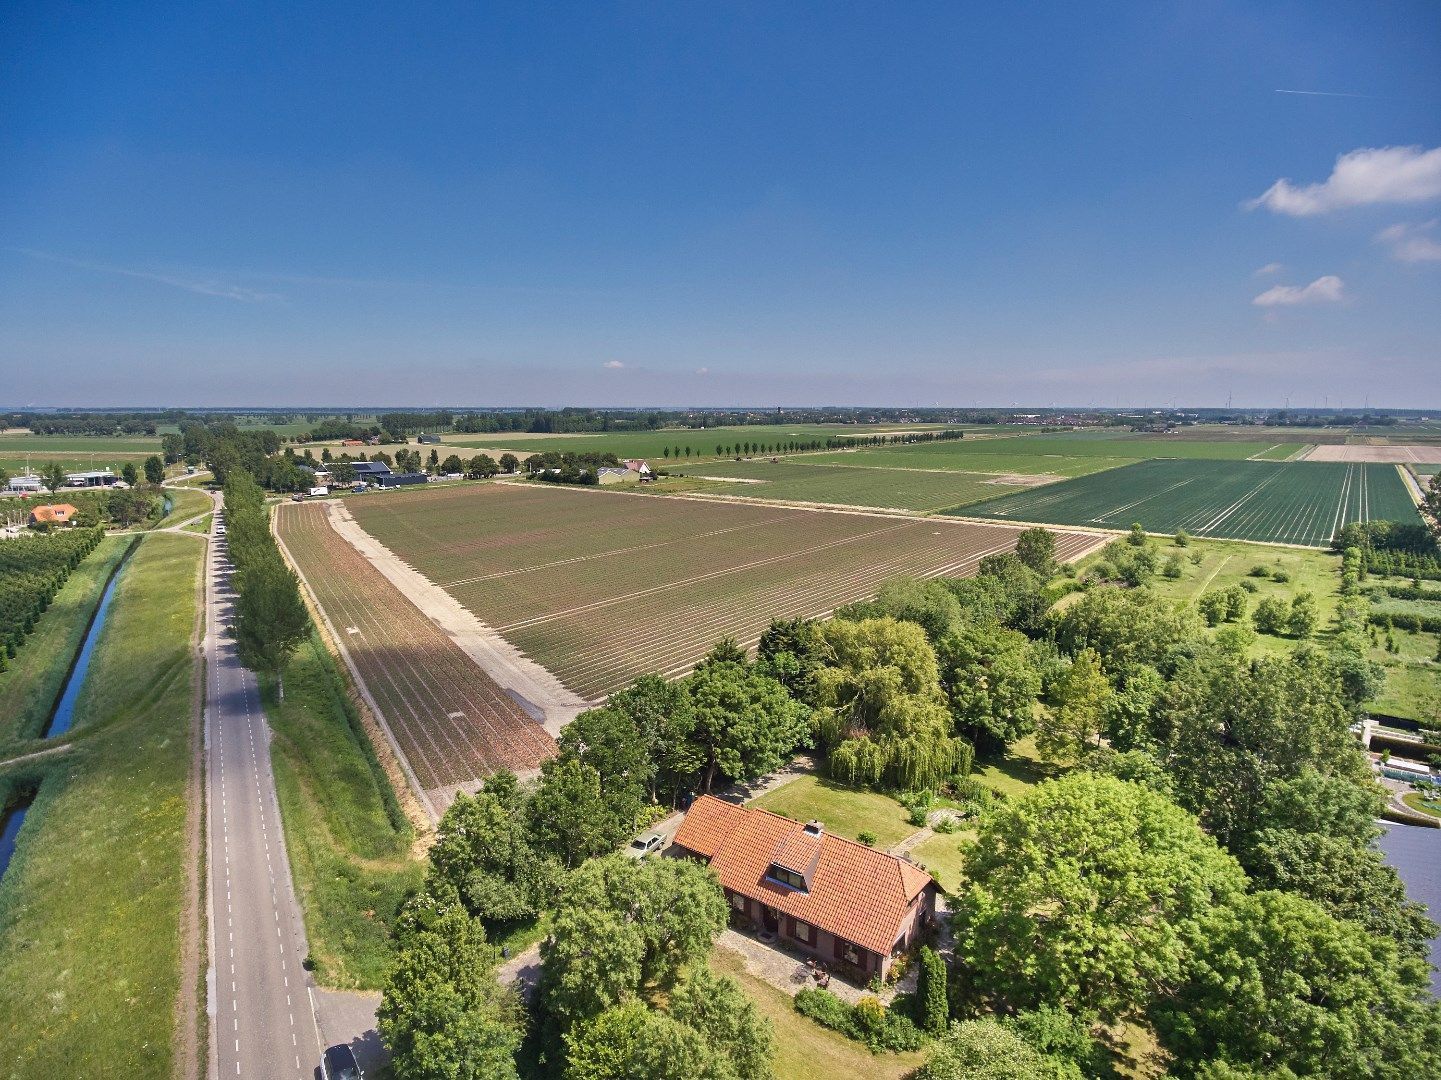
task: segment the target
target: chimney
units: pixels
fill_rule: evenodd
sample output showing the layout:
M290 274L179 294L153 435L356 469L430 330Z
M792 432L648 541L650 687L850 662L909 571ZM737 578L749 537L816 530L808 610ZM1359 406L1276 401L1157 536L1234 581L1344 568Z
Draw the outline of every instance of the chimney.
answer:
M818 837L822 836L824 831L822 823L816 820L813 820L806 823L803 829L804 834L813 837Z

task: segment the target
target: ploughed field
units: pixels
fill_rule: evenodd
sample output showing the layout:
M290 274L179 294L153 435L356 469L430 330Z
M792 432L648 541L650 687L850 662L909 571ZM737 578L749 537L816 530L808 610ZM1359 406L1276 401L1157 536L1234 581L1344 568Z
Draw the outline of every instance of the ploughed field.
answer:
M1314 547L1327 546L1340 526L1355 520L1420 521L1395 465L1312 462L1154 460L980 503L952 513L1030 522L1123 529L1138 521L1149 532L1169 533L1182 529L1199 536L1283 543Z
M370 690L421 787L429 791L483 777L501 768L519 770L534 768L554 753L554 740L393 584L331 528L323 504L298 505L286 503L276 508L277 532Z
M1012 549L1018 530L1013 527L621 493L603 490L504 483L350 498L346 503L361 527L587 699L609 693L643 673L682 674L726 635L750 646L774 617L823 616L839 605L870 597L884 580L901 575L962 576L973 572L982 556ZM1057 537L1061 557L1075 557L1099 545L1100 537L1068 532Z

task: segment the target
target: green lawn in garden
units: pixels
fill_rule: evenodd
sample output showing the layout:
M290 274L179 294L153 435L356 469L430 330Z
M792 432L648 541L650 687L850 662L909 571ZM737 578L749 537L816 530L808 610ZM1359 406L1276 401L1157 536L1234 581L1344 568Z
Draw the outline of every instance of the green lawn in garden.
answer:
M960 887L964 879L964 860L961 853L961 844L976 835L973 831L959 832L949 834L937 833L911 848L909 853L913 859L921 864L941 886L944 891L954 894Z
M753 800L749 805L801 821L819 820L830 833L855 840L864 831L875 835L877 849L887 849L918 830L908 822L907 811L893 798L877 792L853 789L807 773Z

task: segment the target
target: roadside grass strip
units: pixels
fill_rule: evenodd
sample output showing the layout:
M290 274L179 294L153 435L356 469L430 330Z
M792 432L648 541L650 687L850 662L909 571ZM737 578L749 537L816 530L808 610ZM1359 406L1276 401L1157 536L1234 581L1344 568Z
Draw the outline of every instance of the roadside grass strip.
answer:
M1125 530L1135 521L1152 533L1172 533L1183 528L1194 535L1315 547L1326 546L1341 527L1354 520L1389 520L1418 523L1419 517L1395 466L1360 463L1156 460L984 502L951 513L987 518Z
M500 769L531 770L554 754L554 741L539 725L367 560L331 528L324 506L283 504L277 508L277 532L371 692L423 791L479 779Z
M1009 527L847 512L830 512L531 485L502 484L346 501L360 525L578 694L589 699L609 693L643 673L684 674L723 636L751 646L773 618L827 616L836 606L870 597L888 577L966 576L985 555L1011 550L1017 532ZM1065 533L1057 537L1061 558L1076 557L1100 544L1094 534Z

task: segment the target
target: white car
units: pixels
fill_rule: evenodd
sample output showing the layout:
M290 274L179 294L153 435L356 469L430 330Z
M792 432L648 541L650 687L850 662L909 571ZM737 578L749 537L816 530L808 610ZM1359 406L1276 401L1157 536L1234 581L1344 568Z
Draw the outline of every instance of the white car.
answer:
M643 859L661 849L665 842L664 837L660 834L654 833L634 839L626 850L627 856L637 859Z

